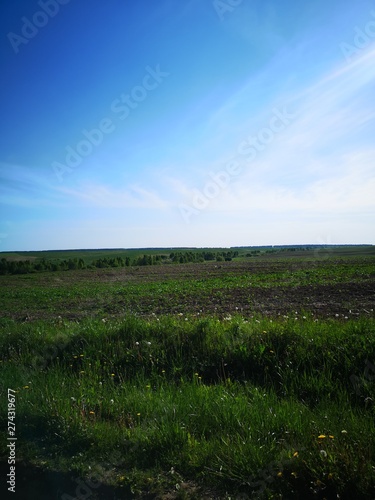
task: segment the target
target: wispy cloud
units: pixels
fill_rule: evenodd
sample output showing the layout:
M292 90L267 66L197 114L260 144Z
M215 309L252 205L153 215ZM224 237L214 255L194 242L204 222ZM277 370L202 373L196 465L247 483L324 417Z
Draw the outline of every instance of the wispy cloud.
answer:
M162 199L155 190L149 190L138 185L133 185L126 188L115 188L103 185L88 184L81 187L79 190L62 187L56 189L59 193L64 194L66 198L73 202L97 208L144 208L156 210L163 210L169 207L168 202Z
M344 63L312 84L296 92L293 105L285 99L287 107L292 106L296 115L291 124L260 152L254 161L248 162L234 150L232 155L243 164L242 174L233 178L229 186L207 205L207 211L246 213L250 210L263 210L267 212L287 212L298 210L308 214L330 212L343 214L347 212L358 213L363 210L367 213L375 213L374 191L375 183L375 150L372 146L372 134L375 117L375 110L369 106L368 97L375 74L375 51L371 50L351 64ZM203 185L186 184L180 177L171 184L183 199L179 202L188 203L192 198L192 189L202 189ZM231 106L227 105L220 109L221 119L225 120L225 114ZM279 95L277 100L283 103L283 96ZM248 122L241 124L246 131ZM226 167L223 161L221 169Z

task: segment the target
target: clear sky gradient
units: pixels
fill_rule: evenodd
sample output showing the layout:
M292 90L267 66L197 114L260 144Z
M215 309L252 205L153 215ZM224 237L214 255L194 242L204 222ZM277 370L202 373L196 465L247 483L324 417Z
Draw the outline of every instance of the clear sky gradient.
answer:
M375 1L318 0L302 2L295 0L79 0L7 0L0 5L1 122L0 145L0 251L89 248L266 245L272 244L375 243Z

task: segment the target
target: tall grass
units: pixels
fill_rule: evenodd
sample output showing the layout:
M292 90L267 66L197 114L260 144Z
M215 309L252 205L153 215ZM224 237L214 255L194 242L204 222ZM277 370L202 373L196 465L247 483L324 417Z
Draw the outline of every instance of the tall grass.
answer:
M7 387L17 390L17 457L62 470L74 469L83 476L96 464L115 463L108 471L108 482L130 482L134 491L157 490L169 471L176 472L172 481L194 479L223 491L244 492L251 496L287 495L290 499L302 494L316 498L339 494L344 498L370 498L374 497L375 393L375 323L373 319L315 321L308 317L246 320L240 318L192 320L184 317L164 317L148 320L130 317L120 321L42 322L19 324L4 320L0 326L1 390L6 392ZM7 456L5 434L1 440L1 455ZM1 420L6 421L5 405L1 406Z

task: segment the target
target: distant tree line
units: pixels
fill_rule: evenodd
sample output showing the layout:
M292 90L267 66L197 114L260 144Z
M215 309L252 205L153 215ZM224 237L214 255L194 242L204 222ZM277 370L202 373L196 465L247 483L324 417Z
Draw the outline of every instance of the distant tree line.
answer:
M221 261L231 261L233 258L238 256L238 251L233 251L222 251L216 252L212 251L192 252L194 251L182 252L172 252L170 255L170 260L174 263L202 262L207 261L214 261L212 260Z
M229 261L238 256L238 251L223 251L219 252L207 251L198 252L186 251L188 252L179 251L173 252L168 256L164 254L158 255L144 255L136 257L132 259L128 256L124 258L122 257L106 257L97 259L88 264L81 258L71 258L67 260L55 260L43 259L36 261L24 260L20 261L8 260L3 257L0 261L0 275L11 274L25 274L39 272L50 272L89 269L102 268L113 268L122 267L156 265L172 263L176 264L192 262L217 261Z

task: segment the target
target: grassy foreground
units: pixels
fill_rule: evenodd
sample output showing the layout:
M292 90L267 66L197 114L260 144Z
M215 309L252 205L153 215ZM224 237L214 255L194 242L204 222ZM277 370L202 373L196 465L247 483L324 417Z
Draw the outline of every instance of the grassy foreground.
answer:
M5 319L0 319L1 428L7 430L6 395L8 387L16 391L17 462L71 474L75 486L60 487L58 499L104 498L104 488L112 487L118 498L266 498L346 498L375 499L375 319L370 317L353 320L315 319L308 313L300 312L289 317L244 319L240 316L199 319L183 315L149 319L130 316L120 319L85 319L78 323L61 319L20 323ZM0 450L3 463L8 459L7 434L3 430Z

